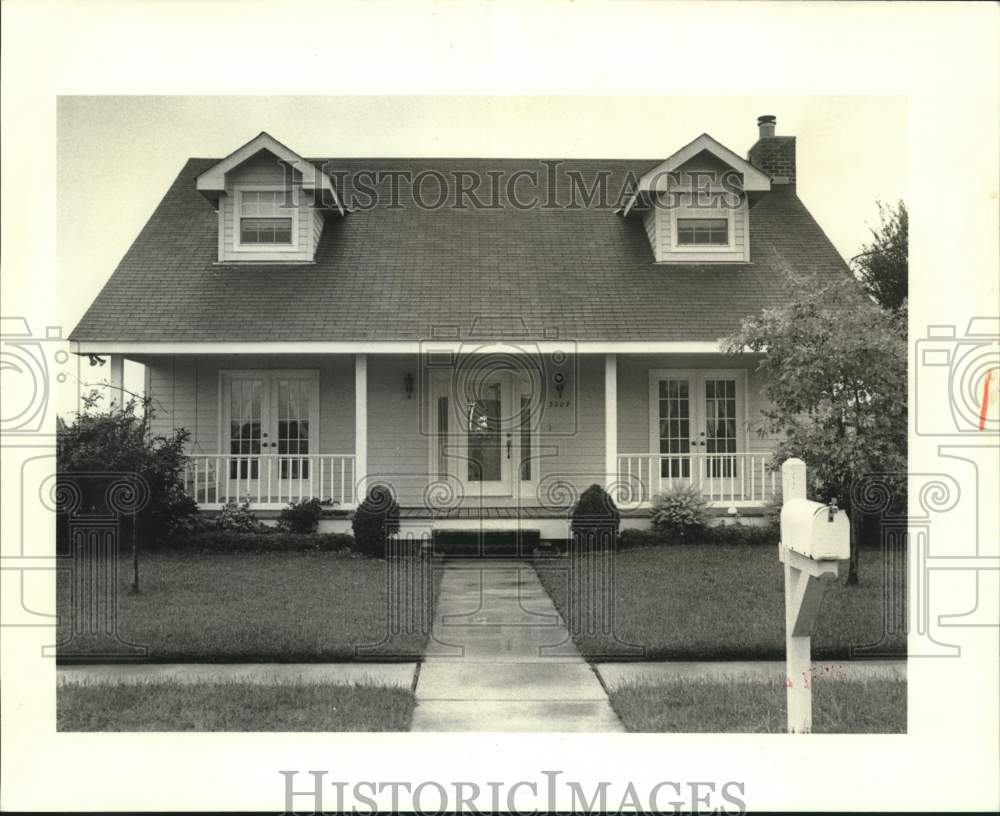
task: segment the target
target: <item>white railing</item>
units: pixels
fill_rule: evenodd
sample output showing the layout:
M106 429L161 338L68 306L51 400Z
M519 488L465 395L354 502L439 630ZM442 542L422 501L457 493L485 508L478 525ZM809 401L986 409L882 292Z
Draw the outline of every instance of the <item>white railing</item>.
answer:
M618 492L622 506L639 507L648 505L656 495L677 486L692 484L698 487L708 502L718 506L739 506L768 504L780 493L780 474L769 468L773 456L769 453L700 454L621 454L618 458Z
M253 507L278 508L293 502L315 498L333 502L334 509L353 509L356 504L355 456L336 454L284 455L278 454L254 455L196 454L190 456L184 475L184 490L201 506L207 509L218 508L230 502L249 501Z

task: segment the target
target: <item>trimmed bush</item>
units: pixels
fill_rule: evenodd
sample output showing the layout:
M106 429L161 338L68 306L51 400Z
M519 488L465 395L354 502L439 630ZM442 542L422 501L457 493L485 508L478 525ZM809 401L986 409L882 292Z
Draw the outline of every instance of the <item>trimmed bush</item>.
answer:
M662 546L668 543L660 534L652 530L630 529L621 530L619 537L619 550L625 550L653 546Z
M278 525L281 529L296 533L310 533L316 531L325 505L331 504L329 500L325 501L315 498L291 503L281 511L279 518Z
M693 485L677 486L657 496L654 503L651 519L654 530L667 539L683 542L699 539L706 531L708 518L707 505L701 491Z
M734 524L730 525L706 526L698 536L684 539L651 530L626 529L619 534L619 549L624 550L654 546L668 546L672 544L699 544L725 546L775 546L779 538L777 528L767 525Z
M165 548L171 551L252 553L257 552L289 552L293 551L333 553L346 556L352 552L353 536L340 533L297 533L276 528L264 528L258 531L220 530L207 530L189 535L178 536Z
M215 529L219 531L244 532L252 532L260 530L263 526L249 507L249 501L245 501L241 504L236 502L230 502L223 506L215 520Z
M771 525L760 525L734 524L709 527L706 532L706 543L721 545L740 545L751 546L776 545L779 539L779 534L777 528Z
M388 537L397 533L399 529L399 506L388 487L383 485L374 485L355 513L353 521L353 551L366 557L385 558Z
M581 530L612 526L617 531L620 521L620 513L613 499L601 485L593 484L581 495L573 510L571 521L572 530L574 534Z

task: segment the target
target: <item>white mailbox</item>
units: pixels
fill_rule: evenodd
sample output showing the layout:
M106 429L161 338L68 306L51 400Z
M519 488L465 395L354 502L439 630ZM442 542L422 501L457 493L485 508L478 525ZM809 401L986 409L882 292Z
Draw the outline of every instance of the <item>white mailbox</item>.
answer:
M780 513L780 528L782 544L789 550L814 560L847 560L850 556L850 527L846 513L834 507L801 498L785 500Z

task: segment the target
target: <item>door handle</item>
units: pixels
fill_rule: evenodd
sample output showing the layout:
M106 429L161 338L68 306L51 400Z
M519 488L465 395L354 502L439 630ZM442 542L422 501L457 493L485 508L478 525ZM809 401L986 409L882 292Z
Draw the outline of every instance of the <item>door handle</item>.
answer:
M508 434L506 443L507 457L509 459L511 458L512 442L512 438L510 434Z

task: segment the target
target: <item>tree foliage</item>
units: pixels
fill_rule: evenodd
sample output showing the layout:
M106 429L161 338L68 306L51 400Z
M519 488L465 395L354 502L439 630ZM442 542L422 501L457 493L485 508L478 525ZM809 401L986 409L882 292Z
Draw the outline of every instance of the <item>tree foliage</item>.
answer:
M124 476L140 482L148 499L134 519L134 528L123 531L143 542L160 543L179 529L190 527L196 518L197 504L183 491L183 473L187 460L183 448L190 435L186 429L175 429L170 436L153 436L149 429L154 415L152 407L146 402L139 411L139 403L134 399L105 411L98 410L98 397L92 394L84 399L84 409L76 414L69 423L59 418L56 443L57 465L61 480L76 486L82 505L76 512L84 514L107 512L105 486L109 480Z
M908 295L908 214L904 202L900 200L895 206L878 203L881 224L877 229L869 227L873 241L863 246L862 251L852 259L851 263L855 273L870 296L884 309L897 310L905 305Z
M759 432L778 434L777 460L795 456L807 462L811 495L821 501L835 500L850 511L852 482L876 474L905 474L907 434L905 309L897 313L883 311L837 287L822 293L803 296L785 308L770 310L744 320L740 331L726 342L729 351L760 354L757 370L763 377L763 391L770 405L763 409L764 425ZM898 496L905 488L905 478L885 476ZM849 580L857 581L856 540Z

